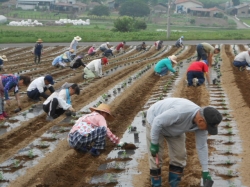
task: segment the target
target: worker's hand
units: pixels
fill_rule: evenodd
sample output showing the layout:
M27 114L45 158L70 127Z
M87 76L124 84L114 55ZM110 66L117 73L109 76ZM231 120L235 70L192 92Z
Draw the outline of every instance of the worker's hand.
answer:
M119 141L119 144L118 142L117 147L121 147L127 144L128 143Z
M6 103L9 107L11 102L10 101L10 100L6 100Z
M72 107L71 107L68 109L72 112L75 112L75 109Z
M159 144L155 144L151 143L150 147L150 151L152 156L155 157L156 155L159 151Z
M208 171L204 172L203 170L202 175L203 181L203 185L204 185L209 181L213 181L211 176L209 172Z
M22 109L19 107L13 111L16 113L17 113L21 111Z

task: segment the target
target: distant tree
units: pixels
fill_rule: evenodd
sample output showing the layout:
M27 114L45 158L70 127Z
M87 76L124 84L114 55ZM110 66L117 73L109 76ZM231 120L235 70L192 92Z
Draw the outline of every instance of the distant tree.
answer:
M91 0L91 2L97 2L101 4L102 3L101 0Z
M110 14L110 12L109 7L107 7L102 5L98 5L100 6L95 6L89 13L89 15L105 16L109 16Z
M146 4L142 2L132 1L130 2L126 2L122 4L119 10L119 14L122 16L141 17L146 16L148 16L150 14L150 10L147 4Z
M240 0L232 0L234 6L236 6L240 4Z
M128 32L141 30L145 30L147 28L147 24L143 21L133 19L132 17L124 16L119 18L114 21L114 29L112 30L122 32Z
M134 31L133 30L133 19L130 17L127 16L119 18L114 21L114 25L115 31L126 32Z

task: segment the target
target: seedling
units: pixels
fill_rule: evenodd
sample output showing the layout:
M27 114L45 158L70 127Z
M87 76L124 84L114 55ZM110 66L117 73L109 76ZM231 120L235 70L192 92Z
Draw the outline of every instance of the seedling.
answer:
M232 154L232 152L231 148L229 148L224 152L227 154Z
M57 139L57 136L56 138L57 134L53 134L52 137L52 139Z
M108 97L107 94L103 94L102 97L104 99L106 99Z
M228 122L227 121L226 127L231 127L231 124Z
M227 134L233 134L232 128L228 129L228 130Z
M4 179L3 172L1 170L0 175L0 181L3 181Z
M235 164L230 160L226 160L225 164L228 165L230 165Z
M71 124L75 124L75 120L71 120L70 123Z
M127 154L126 151L123 151L122 157L125 158L127 158Z
M227 112L222 113L227 116L230 114Z
M60 127L59 131L62 132L66 131L65 130L65 128L64 127Z
M230 136L228 140L229 143L234 143L234 141L231 136Z
M47 147L47 146L44 141L41 141L40 143L40 147Z
M19 167L20 163L20 161L18 160L14 160L13 164L14 162L14 167L17 168Z
M142 111L142 117L145 118L146 118L146 112L144 111Z
M233 175L233 170L228 170L227 172L227 176L232 177Z
M33 150L29 150L28 154L29 158L33 158L34 157Z
M131 124L128 128L128 131L131 132L132 125L131 127Z

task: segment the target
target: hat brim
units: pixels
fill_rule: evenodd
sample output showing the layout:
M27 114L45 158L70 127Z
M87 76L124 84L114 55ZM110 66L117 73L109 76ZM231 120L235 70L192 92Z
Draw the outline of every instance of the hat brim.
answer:
M37 40L39 41L35 41L38 42L42 43L44 41L40 40L41 41Z
M74 40L79 41L81 41L83 39L81 38L74 37Z
M114 117L108 112L104 110L102 110L92 107L88 108L92 111L90 112L96 111L100 111L104 112L108 114L107 121L113 121L114 119Z
M210 135L217 135L218 133L218 128L215 124L214 128L213 125L207 125L207 130Z
M4 61L9 61L7 60L9 59L5 58L0 57L0 59Z
M172 62L176 64L179 62L176 61L171 59Z

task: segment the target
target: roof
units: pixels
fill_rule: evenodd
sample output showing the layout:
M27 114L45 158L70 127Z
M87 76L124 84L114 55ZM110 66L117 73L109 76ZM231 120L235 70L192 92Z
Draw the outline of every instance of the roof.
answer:
M189 8L190 10L195 11L206 12L217 11L221 11L223 10L216 8L218 7L213 7L215 8L208 8L210 9L204 8Z
M234 8L239 9L250 5L248 4L241 4L239 5L234 7Z
M87 7L87 5L85 3L77 2L76 3L72 5L75 7L76 6L83 7Z
M74 4L62 3L55 3L56 6L65 6L72 7L73 5Z
M188 2L192 2L203 6L204 5L200 2L196 0L176 0L175 3L175 4L179 4Z
M155 7L154 5L154 9L160 10L158 9L162 10L166 10L168 9L164 6L160 5L156 5Z
M15 5L16 5L16 1L14 0L15 1L12 0L10 1L9 1L2 3L2 6Z

